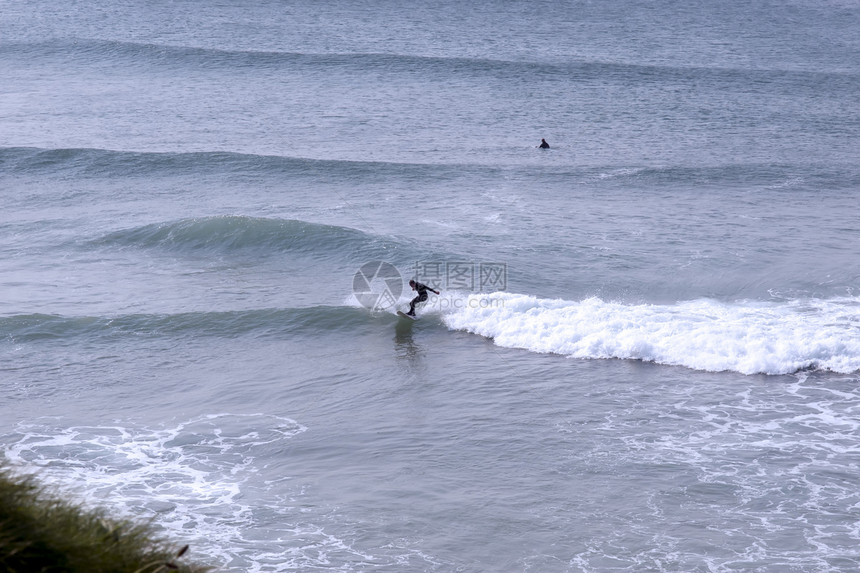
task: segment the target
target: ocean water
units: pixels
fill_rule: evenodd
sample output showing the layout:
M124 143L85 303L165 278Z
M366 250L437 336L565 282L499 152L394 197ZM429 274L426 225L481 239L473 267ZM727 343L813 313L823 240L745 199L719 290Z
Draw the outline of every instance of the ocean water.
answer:
M0 439L7 462L92 505L152 523L217 571L860 572L860 4L853 0L765 2L358 2L0 1ZM412 276L439 288L412 323L393 314L409 302Z

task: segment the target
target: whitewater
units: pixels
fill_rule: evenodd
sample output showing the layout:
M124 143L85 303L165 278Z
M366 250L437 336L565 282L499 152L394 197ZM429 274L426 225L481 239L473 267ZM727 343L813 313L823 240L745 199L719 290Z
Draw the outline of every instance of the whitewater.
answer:
M642 360L709 371L733 371L745 374L788 374L809 369L820 369L849 374L860 369L860 340L855 335L860 324L857 298L759 303L749 301L731 304L710 300L687 301L671 305L625 305L592 298L581 301L547 300L509 293L495 293L485 297L470 295L465 300L444 302L443 306L462 307L460 311L445 317L445 325L491 338L500 346L525 349L535 352L553 353L584 359L611 358Z

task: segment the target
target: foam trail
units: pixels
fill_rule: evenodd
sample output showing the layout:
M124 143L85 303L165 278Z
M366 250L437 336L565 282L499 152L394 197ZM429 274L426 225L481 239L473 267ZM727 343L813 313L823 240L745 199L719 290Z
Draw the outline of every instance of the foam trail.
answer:
M448 328L467 331L491 338L499 346L592 359L608 358L635 359L708 371L735 371L745 374L786 374L805 369L821 369L847 374L860 370L860 298L794 300L782 302L743 301L728 303L707 299L681 302L669 305L630 305L590 298L581 301L549 300L526 295L500 292L491 294L471 295L449 300L443 319Z

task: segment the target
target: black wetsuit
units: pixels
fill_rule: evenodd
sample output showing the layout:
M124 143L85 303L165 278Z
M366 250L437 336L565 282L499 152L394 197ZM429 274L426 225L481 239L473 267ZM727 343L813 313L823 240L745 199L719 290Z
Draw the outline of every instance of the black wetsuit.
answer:
M550 148L549 144L544 140L546 139L542 139L542 141L540 145L538 146L541 148L546 149Z
M416 281L414 287L418 294L410 303L410 311L406 314L414 315L415 309L416 304L426 301L428 298L427 290L434 290L423 284Z

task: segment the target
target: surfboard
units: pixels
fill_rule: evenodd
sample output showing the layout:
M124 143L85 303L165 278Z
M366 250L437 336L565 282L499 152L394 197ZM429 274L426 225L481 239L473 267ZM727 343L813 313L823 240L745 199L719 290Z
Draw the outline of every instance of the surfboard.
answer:
M417 317L413 316L410 316L403 312L399 310L398 309L397 314L398 315L413 321L417 320Z

